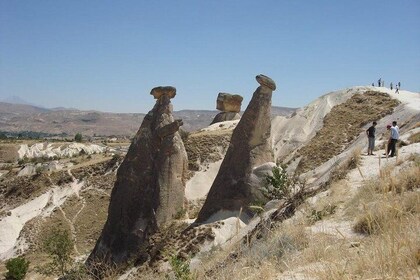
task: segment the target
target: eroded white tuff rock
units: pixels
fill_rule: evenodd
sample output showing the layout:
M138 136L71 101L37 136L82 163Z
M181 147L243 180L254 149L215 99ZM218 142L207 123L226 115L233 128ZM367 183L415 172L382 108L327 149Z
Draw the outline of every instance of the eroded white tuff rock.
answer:
M58 157L72 157L80 154L81 153L88 154L103 153L109 151L107 147L101 146L94 144L90 144L74 143L62 145L57 146L56 144L48 143L37 143L29 147L27 144L22 144L19 149L18 152L19 159L28 158L26 159L45 157L49 158Z
M122 263L132 256L141 256L148 244L149 237L159 229L169 224L172 220L184 207L185 180L187 168L187 155L181 138L178 132L179 128L182 124L182 120L174 120L172 113L172 106L170 100L176 93L175 87L155 87L150 93L157 99L154 107L145 117L132 143L126 156L117 173L117 179L111 195L111 199L108 212L108 218L101 235L95 247L88 260L88 264L97 259L118 263Z
M230 145L213 184L210 190L204 205L199 214L196 223L201 223L205 222L214 214L219 211L238 211L242 208L244 213L248 212L248 206L258 200L264 200L263 195L253 183L256 181L252 179L253 168L268 162L273 162L273 153L271 147L271 121L270 123L272 91L276 88L274 81L268 77L263 75L258 75L256 79L260 85L254 93L250 102L238 124L233 132Z
M222 111L222 112L217 114L213 120L211 124L217 123L219 122L235 120L240 119L240 117L239 113L241 109L241 106L243 98L242 96L235 94L223 93L219 93L217 98L217 102L216 109Z

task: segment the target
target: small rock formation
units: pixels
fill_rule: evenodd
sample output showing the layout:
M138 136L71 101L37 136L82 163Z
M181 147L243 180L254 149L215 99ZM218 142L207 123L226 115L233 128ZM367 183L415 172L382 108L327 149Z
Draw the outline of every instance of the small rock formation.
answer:
M174 120L172 113L172 105L170 101L175 95L177 90L173 87L168 86L152 88L151 94L157 100L154 107L145 117L137 133L134 138L127 154L117 173L117 179L113 188L108 213L108 218L98 241L87 262L88 265L97 260L115 263L120 263L124 262L134 255L138 256L147 247L149 237L160 228L169 224L178 213L183 210L184 202L185 179L187 168L187 154L178 130L182 124L182 120Z
M252 98L249 104L232 135L231 142L221 166L208 194L207 198L197 218L196 223L202 223L209 219L212 215L221 210L230 211L238 211L242 208L244 214L248 211L247 206L258 200L264 200L263 196L254 183L255 181L252 176L254 168L268 162L273 162L273 153L271 147L271 124L270 120L272 91L276 90L276 86L273 80L263 75L258 75L256 79L260 85L254 93Z
M241 109L241 105L243 98L242 96L238 95L234 95L226 93L219 93L217 99L217 104L216 109L222 111L222 112L216 115L211 124L231 120L235 120L240 119L240 117L239 113Z

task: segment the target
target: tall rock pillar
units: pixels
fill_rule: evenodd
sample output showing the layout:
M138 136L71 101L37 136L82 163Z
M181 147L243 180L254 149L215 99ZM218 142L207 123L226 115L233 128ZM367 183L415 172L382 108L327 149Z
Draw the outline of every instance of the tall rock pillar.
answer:
M252 176L253 168L267 162L272 162L274 158L271 146L271 105L272 93L276 88L274 81L268 77L263 75L259 75L255 77L260 86L256 89L250 102L232 135L231 142L217 175L213 183L206 200L197 218L196 223L203 223L214 214L221 210L237 211L242 208L245 212L247 206L256 200L263 199L262 194L252 182Z
M184 208L185 177L187 169L187 155L181 138L178 132L179 128L182 124L182 120L174 120L172 113L172 105L170 101L176 94L176 88L168 87L155 87L151 93L157 101L154 107L145 117L137 133L134 138L127 154L117 173L117 179L112 191L107 220L100 237L94 249L89 257L88 262L98 259L102 261L121 263L147 247L149 237L159 229L170 223L174 216Z

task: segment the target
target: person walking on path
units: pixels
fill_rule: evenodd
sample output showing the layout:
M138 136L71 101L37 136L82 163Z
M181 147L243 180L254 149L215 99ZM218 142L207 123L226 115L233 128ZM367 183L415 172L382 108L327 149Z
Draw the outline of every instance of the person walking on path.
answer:
M394 157L396 154L396 144L399 138L399 128L396 121L393 121L390 129L391 131L390 144L389 151L391 152L390 157Z
M381 78L379 78L378 83L378 87L382 86L381 85Z
M399 93L399 85L397 83L396 88L395 94L396 93L400 94Z
M401 83L399 81L398 83L398 88L400 88L401 87Z
M375 135L377 122L375 120L372 125L366 131L366 132L368 139L368 155L374 155L373 153L375 145Z
M391 81L390 85L390 89L393 90L393 83Z

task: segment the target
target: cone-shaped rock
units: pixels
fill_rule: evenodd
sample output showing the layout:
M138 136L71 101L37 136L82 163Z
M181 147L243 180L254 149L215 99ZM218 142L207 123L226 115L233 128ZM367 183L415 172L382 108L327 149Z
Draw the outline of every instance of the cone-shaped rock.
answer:
M206 200L197 218L196 223L203 223L212 215L221 210L238 211L241 207L245 212L248 205L258 200L263 199L261 194L253 182L252 177L253 168L267 162L273 162L273 155L271 147L271 103L272 93L276 87L274 81L263 75L258 75L256 78L260 85L254 93L252 98L237 126L233 132L230 145L216 177L212 185Z
M185 177L187 165L187 155L181 138L178 132L179 128L182 124L182 120L174 120L172 113L172 106L170 100L176 93L176 89L172 87L157 87L150 92L157 100L155 106L145 117L132 143L126 156L117 173L117 178L112 193L108 213L108 218L98 241L89 258L88 263L96 259L109 262L120 263L125 261L134 254L139 254L148 244L148 237L157 231L157 229L168 224L178 212L182 210L184 205Z

